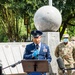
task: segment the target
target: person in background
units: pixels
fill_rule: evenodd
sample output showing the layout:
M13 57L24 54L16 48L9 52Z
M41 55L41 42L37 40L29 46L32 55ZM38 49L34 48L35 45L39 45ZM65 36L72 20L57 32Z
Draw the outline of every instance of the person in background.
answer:
M72 36L71 39L71 41L75 49L75 36ZM74 60L75 62L75 51L73 51L73 54ZM75 63L74 62L74 67L75 67Z
M68 34L64 34L63 37L63 42L61 42L61 43L57 45L55 52L55 56L57 57L61 57L63 60L64 64L66 68L74 68L74 64L75 62L74 63L73 51L75 51L75 49L73 45L69 40L69 35ZM72 70L67 70L67 75L72 75ZM59 75L63 75L62 71L60 70L58 70L59 74ZM75 54L75 53L74 52L74 54Z
M31 31L31 34L33 38L32 39L33 42L32 43L27 45L25 49L24 56L23 54L23 59L27 59L26 60L30 59L35 60L33 59L43 60L44 59L48 61L49 64L52 60L50 53L50 51L49 47L45 44L41 42L41 40L42 36L40 35L44 34L42 32L38 30L33 30L35 31ZM46 73L43 74L46 75Z
M70 40L73 44L75 47L75 36L72 36Z

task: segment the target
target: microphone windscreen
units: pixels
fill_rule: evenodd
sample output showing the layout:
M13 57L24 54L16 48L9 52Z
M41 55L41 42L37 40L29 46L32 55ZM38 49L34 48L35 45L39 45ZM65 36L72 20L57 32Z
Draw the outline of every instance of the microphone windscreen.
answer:
M57 60L58 66L61 70L65 69L65 66L63 61L61 57L58 57Z

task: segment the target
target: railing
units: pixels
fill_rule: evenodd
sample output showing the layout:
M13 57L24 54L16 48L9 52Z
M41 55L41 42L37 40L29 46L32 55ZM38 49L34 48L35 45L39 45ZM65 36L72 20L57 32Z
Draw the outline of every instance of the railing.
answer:
M25 49L26 44L30 43L31 42L26 43L28 42L17 42L19 43L15 42L11 42L13 43L0 43L0 59L2 62L2 67L4 68L17 62L21 60L22 60L24 51ZM10 67L3 70L1 71L5 74L12 74L25 73L23 71L22 64L20 64L14 67L15 68Z

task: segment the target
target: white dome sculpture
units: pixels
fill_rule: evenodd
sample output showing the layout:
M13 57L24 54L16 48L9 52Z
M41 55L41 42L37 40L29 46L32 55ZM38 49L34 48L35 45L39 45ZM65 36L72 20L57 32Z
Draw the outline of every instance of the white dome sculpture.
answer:
M34 17L34 22L36 29L43 31L57 31L59 28L62 22L62 18L61 14L58 9L52 6L51 6L47 5L49 6L44 6L38 9L35 14Z

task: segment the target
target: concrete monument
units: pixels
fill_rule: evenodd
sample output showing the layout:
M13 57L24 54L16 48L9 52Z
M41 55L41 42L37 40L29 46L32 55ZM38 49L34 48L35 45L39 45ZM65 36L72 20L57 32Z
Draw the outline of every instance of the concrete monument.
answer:
M42 37L42 42L46 43L46 45L47 43L50 48L52 59L51 66L49 74L46 75L58 75L58 66L56 60L56 58L54 54L56 46L58 45L60 41L59 32L56 32L59 28L62 22L62 18L61 14L58 9L52 6L44 6L40 8L36 11L36 12L34 16L34 22L36 29L43 31L45 31L43 33L45 34L42 35L43 39Z

